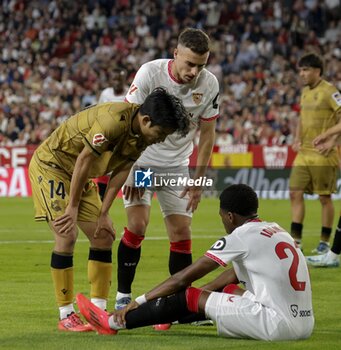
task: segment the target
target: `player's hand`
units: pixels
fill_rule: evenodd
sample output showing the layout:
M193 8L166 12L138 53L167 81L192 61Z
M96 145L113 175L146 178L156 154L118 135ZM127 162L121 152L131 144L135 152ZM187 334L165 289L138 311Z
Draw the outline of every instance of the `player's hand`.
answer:
M94 238L97 239L102 239L107 237L107 235L111 235L115 241L116 236L116 232L114 228L113 223L109 215L105 214L101 214L97 222L97 225L96 230L94 234Z
M328 139L328 140L322 143L318 143L315 147L321 155L326 156L328 156L330 152L334 149L335 145L335 144L334 140L330 139Z
M293 142L292 147L293 151L297 153L300 149L301 147L301 142L296 140L296 141Z
M189 211L194 212L197 208L200 201L201 200L202 188L198 186L186 186L182 193L181 192L180 198L182 198L188 194L189 198L188 205L187 203L186 211Z
M76 230L78 212L78 208L67 206L65 213L61 216L54 220L53 225L56 229L56 233L62 236L63 236L67 235Z
M313 146L317 148L317 146L325 142L327 139L328 138L326 134L325 136L325 133L323 133L318 136L312 141L313 145Z
M125 317L127 313L128 312L135 309L140 305L138 304L135 300L130 303L124 308L120 310L116 311L113 312L112 315L115 322L120 326L124 327L126 322Z
M140 200L144 194L145 190L145 188L141 187L135 187L127 185L124 185L123 190L123 194L125 199L129 201L133 201L135 197L138 200Z

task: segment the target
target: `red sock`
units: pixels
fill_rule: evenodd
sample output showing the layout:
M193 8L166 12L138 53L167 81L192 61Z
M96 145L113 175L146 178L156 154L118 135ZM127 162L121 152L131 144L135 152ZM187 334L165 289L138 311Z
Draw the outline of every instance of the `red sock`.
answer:
M185 240L181 241L175 242L170 242L170 251L174 252L187 254L191 254L191 245L192 241L190 240Z
M134 233L130 231L125 227L124 230L124 234L121 240L125 245L131 248L136 249L140 248L143 240L144 238L144 236L137 235Z
M230 294L234 294L234 292L238 289L242 289L236 284L230 284L226 286L225 286L222 291L224 293Z
M199 303L200 295L202 294L203 290L198 288L190 287L189 286L186 290L186 297L187 307L189 311L197 313L199 310Z

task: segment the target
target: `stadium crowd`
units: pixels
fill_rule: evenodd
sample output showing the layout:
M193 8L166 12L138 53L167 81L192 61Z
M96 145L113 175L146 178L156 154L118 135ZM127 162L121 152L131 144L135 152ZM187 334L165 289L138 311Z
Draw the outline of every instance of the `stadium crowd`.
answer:
M137 69L145 62L158 58L172 57L178 34L184 27L195 27L206 30L212 41L211 54L207 68L217 76L221 86L220 115L217 125L217 146L233 144L248 143L269 145L278 144L290 144L299 112L300 83L296 67L298 57L309 50L320 53L325 61L325 77L341 91L341 82L341 15L339 0L267 0L183 1L171 0L97 0L90 1L46 0L3 0L0 4L0 126L0 146L38 144L48 136L61 122L80 109L97 102L101 91L111 84L113 69L120 68L127 70L127 85L131 82Z

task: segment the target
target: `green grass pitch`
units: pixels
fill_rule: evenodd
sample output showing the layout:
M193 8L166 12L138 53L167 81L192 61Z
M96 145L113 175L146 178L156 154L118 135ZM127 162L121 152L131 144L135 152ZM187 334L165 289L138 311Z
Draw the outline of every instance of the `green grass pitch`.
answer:
M121 332L116 336L99 336L94 333L80 334L66 333L57 331L57 314L49 268L51 250L53 246L51 233L45 223L34 223L33 218L33 206L30 198L0 198L0 205L0 344L0 349L59 349L117 349L121 350L188 349L279 349L340 349L341 319L341 278L340 269L311 269L314 308L316 323L314 332L311 338L304 341L271 343L248 340L226 339L217 337L215 327L174 326L167 332L156 332L150 327ZM135 297L146 291L167 277L168 243L158 204L155 200L146 241L143 243L142 255L133 289ZM218 199L203 199L193 219L193 250L194 258L201 256L217 238L223 235L223 228L218 215ZM304 251L308 253L318 244L320 225L320 205L318 201L307 201L306 206L306 216L304 232ZM86 273L88 246L84 236L80 233L74 257L75 273L75 291L88 294L89 290ZM288 230L290 223L290 205L288 201L268 201L261 201L260 215L264 220L276 221ZM112 216L119 236L126 222L122 203L119 199L112 209ZM117 242L114 244L114 272L109 309L113 309L113 302L116 289L115 275ZM335 201L336 213L335 224L339 215L340 205ZM195 284L199 286L215 275L213 275Z

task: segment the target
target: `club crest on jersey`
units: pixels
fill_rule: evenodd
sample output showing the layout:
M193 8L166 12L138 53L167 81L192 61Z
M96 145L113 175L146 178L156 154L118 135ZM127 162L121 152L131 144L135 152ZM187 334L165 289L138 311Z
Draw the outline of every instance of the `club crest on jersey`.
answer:
M195 104L198 105L201 103L203 96L203 94L201 93L192 93L192 98Z
M105 135L101 134L95 134L93 138L92 143L95 146L100 146L106 141L108 140L103 136Z

